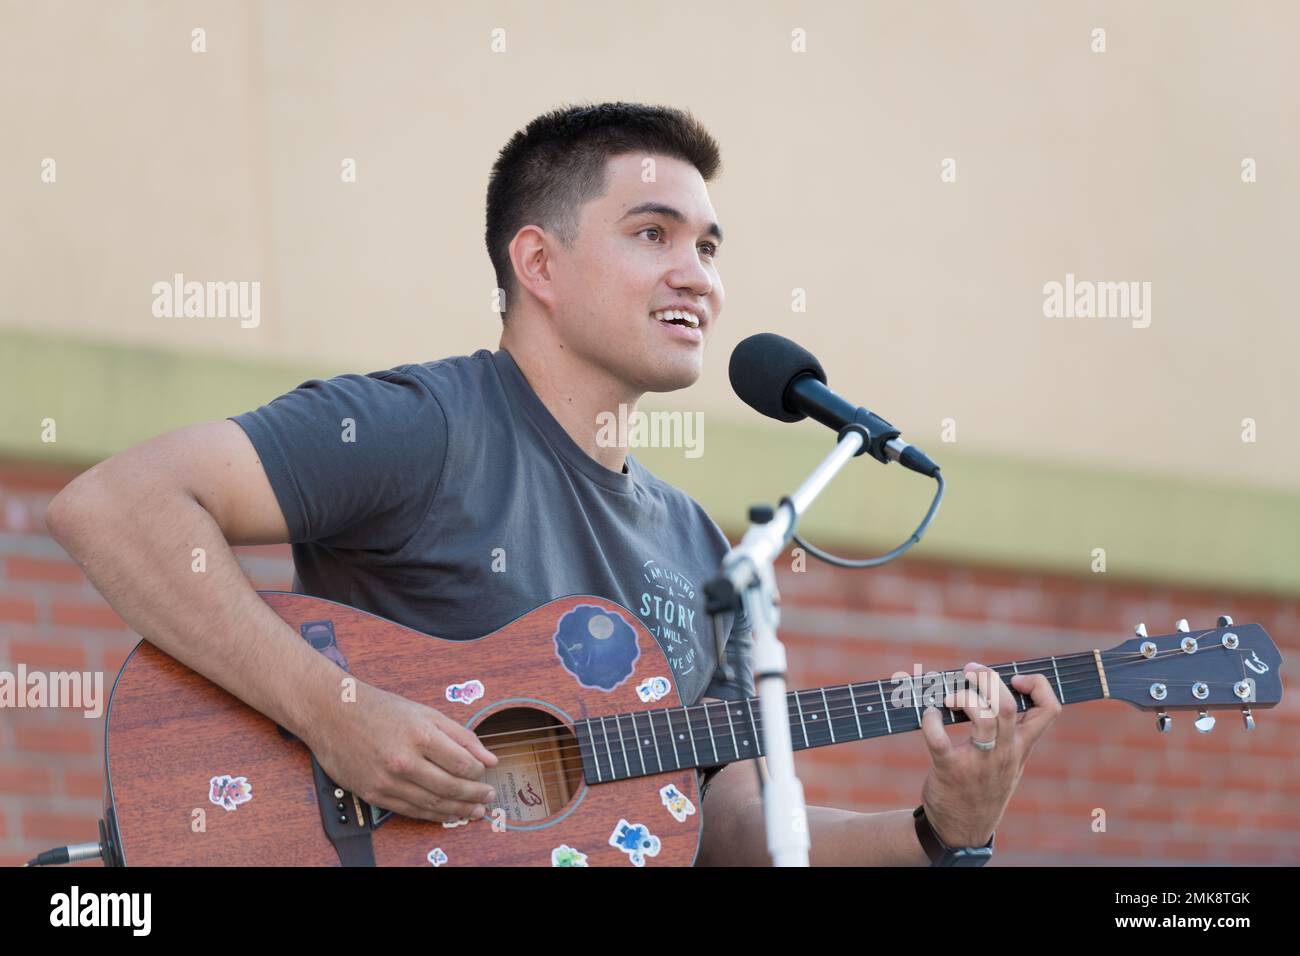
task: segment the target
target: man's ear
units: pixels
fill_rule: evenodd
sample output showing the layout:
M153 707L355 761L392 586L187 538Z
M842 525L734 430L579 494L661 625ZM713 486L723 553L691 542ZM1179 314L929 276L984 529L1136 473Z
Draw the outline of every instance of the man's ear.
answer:
M508 247L509 256L521 294L526 291L549 306L555 304L550 269L550 250L553 239L542 229L534 225L529 225L520 229Z

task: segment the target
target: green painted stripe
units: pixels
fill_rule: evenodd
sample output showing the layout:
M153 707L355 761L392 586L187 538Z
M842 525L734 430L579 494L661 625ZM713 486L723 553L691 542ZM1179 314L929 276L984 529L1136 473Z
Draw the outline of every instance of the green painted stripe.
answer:
M324 378L347 370L307 366L276 365L232 356L217 356L63 338L30 330L0 329L0 378L4 383L5 400L0 411L0 453L13 458L83 465L94 463L124 448L183 425L220 418L252 409L312 378ZM55 442L42 441L44 419L55 420Z
M1094 549L1105 549L1107 574L1122 578L1289 594L1300 594L1300 494L987 455L951 444L926 449L943 464L949 492L929 533L912 553L925 556L1091 575ZM307 380L361 369L276 365L229 356L200 355L58 338L34 331L0 330L0 368L6 399L0 412L0 454L17 459L85 465L173 428L251 409ZM703 455L691 460L682 450L644 448L634 452L652 471L693 495L728 532L742 531L749 503L772 502L793 489L831 448L834 436L816 424L783 425L758 419L731 421L707 414ZM904 470L859 459L837 479L806 517L800 529L813 544L854 554L878 553L907 538L927 507L933 484ZM41 442L42 418L56 420L57 442Z
M945 498L925 538L910 554L1086 575L1093 574L1094 549L1104 549L1105 573L1120 578L1263 592L1300 593L1300 495L1277 490L1213 484L1151 474L1132 474L1062 463L1013 459L940 444L925 449L942 465L947 487ZM763 421L725 424L708 419L703 455L692 461L680 450L646 448L634 453L656 474L691 493L726 530L744 529L749 504L775 502L795 489L834 445L835 435L812 421L791 425ZM908 538L925 513L935 484L894 464L884 466L863 457L847 466L801 521L800 533L810 544L854 557L883 553Z

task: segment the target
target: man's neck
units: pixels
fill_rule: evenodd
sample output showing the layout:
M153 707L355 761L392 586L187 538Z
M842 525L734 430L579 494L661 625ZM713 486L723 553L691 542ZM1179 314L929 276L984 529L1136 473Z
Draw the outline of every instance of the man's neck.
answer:
M626 405L629 419L635 409L641 395L629 391L610 375L573 355L572 351L546 337L519 332L515 329L537 324L513 320L515 328L508 322L498 346L509 353L538 397L579 448L605 468L621 474L625 464L627 449L616 445L603 446L597 443L601 412L619 415L619 404Z

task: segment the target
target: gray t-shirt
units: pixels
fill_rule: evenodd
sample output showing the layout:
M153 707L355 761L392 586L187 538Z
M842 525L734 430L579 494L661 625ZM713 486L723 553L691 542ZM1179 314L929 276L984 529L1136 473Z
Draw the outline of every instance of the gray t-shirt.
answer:
M253 411L231 417L249 434L289 526L295 570L293 590L342 602L446 639L473 639L492 632L553 598L590 593L622 604L646 626L664 650L684 704L693 705L704 695L735 700L753 696L750 629L743 612L728 617L727 657L735 676L729 683L716 676L716 651L702 589L730 545L697 501L654 476L629 453L623 474L610 471L585 453L546 409L508 352L482 349L469 356L308 382Z

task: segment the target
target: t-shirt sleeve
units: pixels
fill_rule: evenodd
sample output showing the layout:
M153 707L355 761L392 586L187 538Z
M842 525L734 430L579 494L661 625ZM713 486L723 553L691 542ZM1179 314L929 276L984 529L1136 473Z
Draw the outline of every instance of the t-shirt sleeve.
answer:
M725 648L725 655L732 674L732 680L723 680L717 672L702 696L731 700L740 700L756 696L752 673L752 634L749 622L742 607L736 612Z
M312 541L338 547L369 550L398 551L413 537L432 505L446 457L449 435L446 415L434 392L405 367L365 374L347 374L326 380L312 379L255 410L229 417L245 431L256 450L282 510L293 543Z

